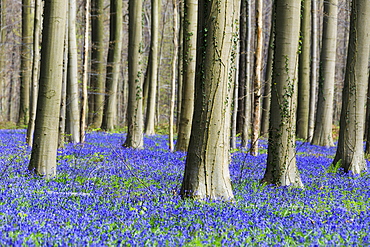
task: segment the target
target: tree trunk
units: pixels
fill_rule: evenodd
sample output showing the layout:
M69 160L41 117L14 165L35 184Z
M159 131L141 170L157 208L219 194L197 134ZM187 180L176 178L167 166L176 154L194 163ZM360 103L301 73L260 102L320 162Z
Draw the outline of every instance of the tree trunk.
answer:
M92 4L91 8L92 14L92 42L91 65L91 72L92 72L90 81L91 87L91 94L89 98L90 101L89 106L89 120L90 118L89 124L94 128L100 128L101 126L103 114L105 93L105 54L104 50L105 48L104 39L105 31L104 20L105 22L104 13L104 0L92 0Z
M83 71L82 85L81 104L80 129L80 142L84 144L85 138L85 133L87 116L86 116L88 104L88 93L87 89L88 85L88 80L89 50L90 52L89 45L89 40L90 18L90 0L86 0L85 11L85 20L84 41L84 50Z
M69 141L73 143L80 143L80 123L79 100L78 70L77 46L76 33L76 0L69 0L68 23L68 49L67 86L67 93L66 132L68 136Z
M234 79L230 74L234 74L237 42L237 28L236 21L239 17L239 1L230 1L200 0L199 5L198 43L195 88L196 106L192 125L192 129L181 192L182 198L234 200L229 173L230 125L233 83Z
M158 48L159 30L160 8L160 4L161 4L159 0L152 0L152 11L151 15L152 19L151 26L151 42L150 47L151 51L149 64L148 85L148 93L146 113L145 124L145 130L144 132L148 135L155 135L155 124L156 102L156 97L157 93L156 91L157 87L158 75Z
M102 129L112 131L117 123L117 89L121 74L121 66L123 30L123 13L122 0L110 0L110 11L111 15L110 24L110 37L108 57L107 75L106 82L106 97L103 118Z
M178 63L178 53L177 55L178 47L178 34L179 30L178 25L178 11L177 0L173 0L173 43L174 47L173 52L174 52L172 62L172 70L171 87L170 108L169 129L169 148L172 153L174 150L174 119L175 99L176 81L177 75L176 75Z
M66 18L67 2L63 0L45 0L45 12L43 26L43 30L41 58L41 65L37 111L36 116L36 125L32 152L28 169L39 175L49 178L55 176L56 172L56 158L58 139L58 127L61 92L63 68L63 40L59 37L64 37L66 24L65 25Z
M20 99L20 103L18 124L22 126L23 125L27 125L29 121L30 93L30 89L32 68L32 59L33 53L32 49L33 35L33 9L31 6L31 0L22 0L22 35L21 58L21 78Z
M35 17L34 22L33 45L33 49L34 53L32 67L32 82L30 98L30 116L27 131L27 144L32 147L35 126L35 122L37 106L38 86L39 76L40 66L39 68L40 62L40 41L42 21L42 16L43 8L41 0L35 0Z
M299 64L298 91L297 119L297 137L303 139L307 142L308 136L309 108L310 104L310 91L311 67L311 26L311 0L303 0L302 3L303 12L302 12L301 35L301 52L299 56Z
M336 56L337 38L338 12L338 0L330 0L324 3L324 23L322 41L320 74L319 81L319 89L317 109L316 120L313 137L311 142L313 145L328 146L334 146L332 134L332 128L334 92Z
M142 42L142 0L129 0L129 58L128 62L129 76L129 90L127 114L128 131L126 140L124 146L138 149L143 148L143 131L142 96L142 73L141 64Z
M369 33L370 17L370 2L367 0L352 0L349 46L343 94L338 145L333 164L340 163L345 172L351 172L354 174L358 174L367 169L366 162L364 156L363 138L364 130L364 120L366 99L367 93L369 69L368 68L370 45Z
M256 5L256 13L257 11L256 17L257 21L256 40L257 45L256 46L255 57L256 55L255 70L255 75L253 87L253 91L254 95L253 100L253 119L252 128L251 149L251 154L255 156L258 155L258 142L260 131L260 119L261 115L260 112L261 90L262 80L262 76L263 44L263 35L262 31L263 25L263 0L257 0Z
M7 1L5 0L0 0L0 53L0 121L5 121L7 120L6 107L5 108L6 102L6 97L5 90L6 86L5 81L6 83L5 76L6 54L5 44L6 40L6 18L5 20L6 14L6 5Z
M312 142L311 141L313 137L315 120L316 106L316 95L317 75L317 70L319 61L318 56L319 44L318 39L319 41L318 25L319 19L318 14L319 10L318 3L316 3L320 0L312 0L312 58L311 67L310 100L309 110L308 131L308 142Z
M183 42L183 77L182 100L179 121L178 137L176 145L176 151L187 151L189 143L191 130L191 125L193 116L194 100L194 87L195 75L196 57L197 27L198 5L198 0L185 0L184 5Z
M296 165L295 148L295 127L296 123L295 119L296 109L297 70L299 37L300 25L300 12L301 6L300 1L292 0L275 0L275 11L276 25L275 48L273 80L271 91L271 98L270 127L267 166L262 182L279 186L288 186L303 187L301 179Z

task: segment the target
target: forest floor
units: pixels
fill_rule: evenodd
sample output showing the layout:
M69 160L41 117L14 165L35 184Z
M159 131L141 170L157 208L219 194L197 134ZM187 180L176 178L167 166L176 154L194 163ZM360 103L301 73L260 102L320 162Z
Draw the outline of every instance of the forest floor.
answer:
M319 246L370 246L370 173L364 173L359 176L342 174L330 166L336 149L315 146L297 141L297 162L305 188L301 189L260 185L259 181L263 176L266 164L266 142L260 141L260 155L254 157L242 150L232 150L230 169L235 198L234 203L182 200L178 194L181 185L186 155L182 152L168 152L167 135L145 136L143 151L121 147L126 135L97 132L88 133L85 145L66 144L65 148L58 150L58 161L57 176L49 181L29 175L27 169L31 150L25 143L26 130L0 130L0 246L7 246L130 246Z

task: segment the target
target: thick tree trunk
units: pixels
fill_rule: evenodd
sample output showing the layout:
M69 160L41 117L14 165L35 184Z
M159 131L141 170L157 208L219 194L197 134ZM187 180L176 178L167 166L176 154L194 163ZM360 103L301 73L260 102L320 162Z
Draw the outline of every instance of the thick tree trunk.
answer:
M229 169L230 125L233 82L234 78L230 76L234 71L237 42L237 21L240 9L239 1L216 1L200 0L199 5L199 25L197 59L195 89L196 106L192 125L192 129L181 192L182 198L233 200Z
M276 25L275 48L273 80L271 91L271 98L270 127L267 166L262 182L279 186L291 186L302 187L303 185L296 165L295 150L295 127L296 123L295 118L296 113L297 81L297 73L298 51L300 24L300 12L301 6L300 1L292 0L275 0L275 11Z
M68 49L67 86L66 125L66 132L68 136L69 141L73 143L80 143L80 123L79 100L78 70L77 46L76 33L76 16L77 12L76 7L76 0L69 0L68 23Z
M103 118L102 129L112 131L117 123L117 92L118 84L120 80L121 72L121 68L123 29L123 15L122 0L110 0L110 14L110 37L108 57L107 71L106 86L106 98L105 102Z
M36 119L36 125L32 152L28 169L39 175L49 178L55 176L56 172L56 158L58 139L58 127L61 92L63 68L63 40L59 37L64 37L66 24L65 25L66 18L67 2L63 0L45 0L45 11L43 29L41 60L41 65L38 100Z
M179 122L178 137L176 145L176 151L187 151L189 143L190 137L192 120L193 116L194 100L194 85L195 77L196 55L197 27L198 5L198 0L185 0L184 5L183 41L183 76L182 99L180 115Z
M354 174L358 174L367 169L366 162L364 156L364 149L363 144L365 109L368 83L369 69L368 70L370 40L369 38L370 32L369 28L370 24L370 2L367 0L352 0L351 23L348 55L344 86L343 91L343 99L340 123L340 130L337 151L333 163L334 164L340 163L345 172L351 172Z
M333 105L334 97L335 74L337 38L338 12L338 0L330 0L324 3L324 23L322 41L320 74L319 81L319 89L317 109L316 120L313 137L311 142L313 145L330 146L334 146L332 134Z
M128 131L126 140L123 146L129 147L141 149L143 146L143 125L142 102L142 71L141 67L142 39L142 0L129 0L129 58L128 62L129 70L129 90L127 114Z
M301 31L302 41L301 48L301 52L299 56L299 65L298 90L297 120L297 137L306 140L308 139L308 127L309 115L310 93L311 65L311 13L311 0L303 0L302 3L303 12L302 16Z

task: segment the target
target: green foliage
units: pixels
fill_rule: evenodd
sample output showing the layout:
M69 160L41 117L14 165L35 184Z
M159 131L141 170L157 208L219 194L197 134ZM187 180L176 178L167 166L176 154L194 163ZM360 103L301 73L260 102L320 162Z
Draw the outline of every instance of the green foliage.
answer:
M331 164L326 171L328 173L338 173L339 169L340 169L342 164L342 160L340 160L335 164Z

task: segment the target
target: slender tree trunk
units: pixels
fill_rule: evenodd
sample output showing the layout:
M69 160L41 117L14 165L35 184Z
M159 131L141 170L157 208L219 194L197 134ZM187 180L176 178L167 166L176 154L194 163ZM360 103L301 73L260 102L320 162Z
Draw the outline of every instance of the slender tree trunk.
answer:
M369 71L368 67L370 47L370 40L369 38L370 32L369 28L370 24L370 2L367 0L352 0L349 46L344 86L343 91L343 96L338 145L333 164L340 163L345 172L351 172L354 174L358 174L367 169L366 162L364 156L363 138L364 130L365 108L367 92Z
M58 148L60 149L64 148L66 140L66 126L67 104L67 92L68 70L69 63L68 58L68 35L69 37L68 28L69 24L67 19L66 23L66 28L64 46L64 53L63 62L64 60L63 68L63 72L62 87L61 92L60 111L59 120L58 141ZM68 19L68 10L67 8L67 17Z
M106 82L106 97L103 118L102 129L112 131L117 123L117 89L121 74L121 66L123 30L123 13L122 0L111 0L110 9L111 16L110 23L110 37L108 57L107 75Z
M68 136L69 141L73 143L80 143L80 123L79 100L78 70L78 59L76 33L76 16L77 12L76 7L76 0L69 0L68 23L68 49L67 86L67 103L66 128L66 132Z
M45 12L43 26L43 30L41 58L41 69L36 119L36 125L33 145L30 162L28 167L29 171L33 171L37 174L49 178L55 176L56 172L56 158L58 139L58 127L61 92L63 68L63 39L59 39L65 35L67 2L63 0L45 0Z
M85 135L86 123L87 117L86 116L88 104L88 90L87 92L88 83L89 51L89 40L90 18L90 0L86 0L85 11L85 22L84 43L84 51L83 72L82 84L81 105L80 127L80 143L84 143L85 139Z
M0 15L1 13L0 20L0 121L5 121L7 120L6 107L5 108L6 103L5 86L6 88L5 81L5 67L6 61L5 63L6 55L5 43L6 41L6 27L5 29L6 23L6 6L7 1L5 0L0 0Z
M37 105L38 87L40 64L40 41L42 21L42 16L43 8L41 0L35 0L35 13L33 39L33 49L34 53L32 67L32 82L30 98L30 115L29 122L27 130L27 144L32 147L35 126L35 122Z
M104 37L105 33L104 26L104 20L105 22L104 13L104 0L92 0L92 4L91 8L92 14L92 39L91 68L92 72L90 81L91 85L91 94L89 98L90 102L91 110L89 107L89 124L94 128L100 128L102 121L104 105L105 93L105 67L105 55L104 48L105 50Z
M30 87L31 82L32 64L32 59L33 53L32 49L33 35L33 9L31 5L31 0L22 0L22 35L21 58L21 78L20 99L20 103L18 125L27 125L29 121Z
M191 125L193 116L194 100L194 85L195 77L196 55L197 27L198 5L198 0L185 0L184 4L183 43L183 78L182 99L179 123L178 136L176 147L176 151L187 151L189 143L191 130Z
M279 186L291 186L302 187L303 185L296 165L295 148L295 128L296 122L295 118L296 108L297 71L299 35L300 27L300 12L301 6L300 1L292 0L275 0L275 11L276 25L275 48L273 81L271 91L271 101L270 124L267 166L262 182Z
M270 37L268 50L267 61L266 78L264 90L262 112L261 135L265 135L268 134L269 127L269 123L271 96L271 86L272 82L273 64L274 54L275 32L275 20L273 15L271 21ZM274 6L276 5L272 4L272 15L275 13Z
M171 152L174 151L174 120L175 100L176 81L177 75L176 75L178 63L178 53L177 55L178 47L178 34L179 30L178 25L178 10L177 1L179 0L173 0L173 33L173 42L174 48L173 52L174 52L172 63L172 68L171 89L170 111L169 126L169 147Z
M129 58L128 62L129 70L129 95L127 113L128 132L124 146L138 149L143 148L143 131L142 96L142 70L141 66L142 40L142 0L129 0Z
M308 139L308 126L309 118L310 96L311 62L311 23L311 0L303 0L302 3L303 12L302 12L301 35L301 52L299 56L299 61L298 94L297 117L297 137L306 140Z
M230 129L231 105L233 82L234 78L229 75L234 74L237 43L237 26L240 8L239 1L231 1L199 0L199 6L198 45L195 88L195 105L200 106L195 108L192 129L181 192L182 198L233 200L234 196L232 191L229 170ZM206 21L211 17L213 21Z
M156 102L158 74L158 50L159 30L160 8L160 4L161 4L159 0L152 0L152 11L151 15L152 19L151 26L151 42L150 47L151 51L149 64L148 85L148 93L146 115L145 128L144 132L148 135L155 135L155 124Z
M318 15L319 8L317 2L320 0L312 0L312 58L311 67L310 100L309 112L308 129L308 142L312 142L311 141L313 137L315 121L316 105L316 95L317 75L317 71L319 60L318 58L319 42L318 43L319 38L318 29L319 31L318 24L319 20Z
M262 30L263 22L263 0L257 0L256 5L256 10L257 14L256 17L257 21L256 40L257 44L255 54L256 58L255 67L255 77L253 87L254 98L253 107L253 119L251 145L251 154L255 156L258 155L258 142L260 131L260 116L261 116L260 112L261 90L262 80L262 76L263 44L263 34Z
M324 25L322 41L321 60L319 83L319 89L317 109L315 129L311 143L315 145L328 146L334 146L332 134L333 105L334 97L335 74L335 70L337 50L337 36L338 14L338 0L330 0L324 3Z

